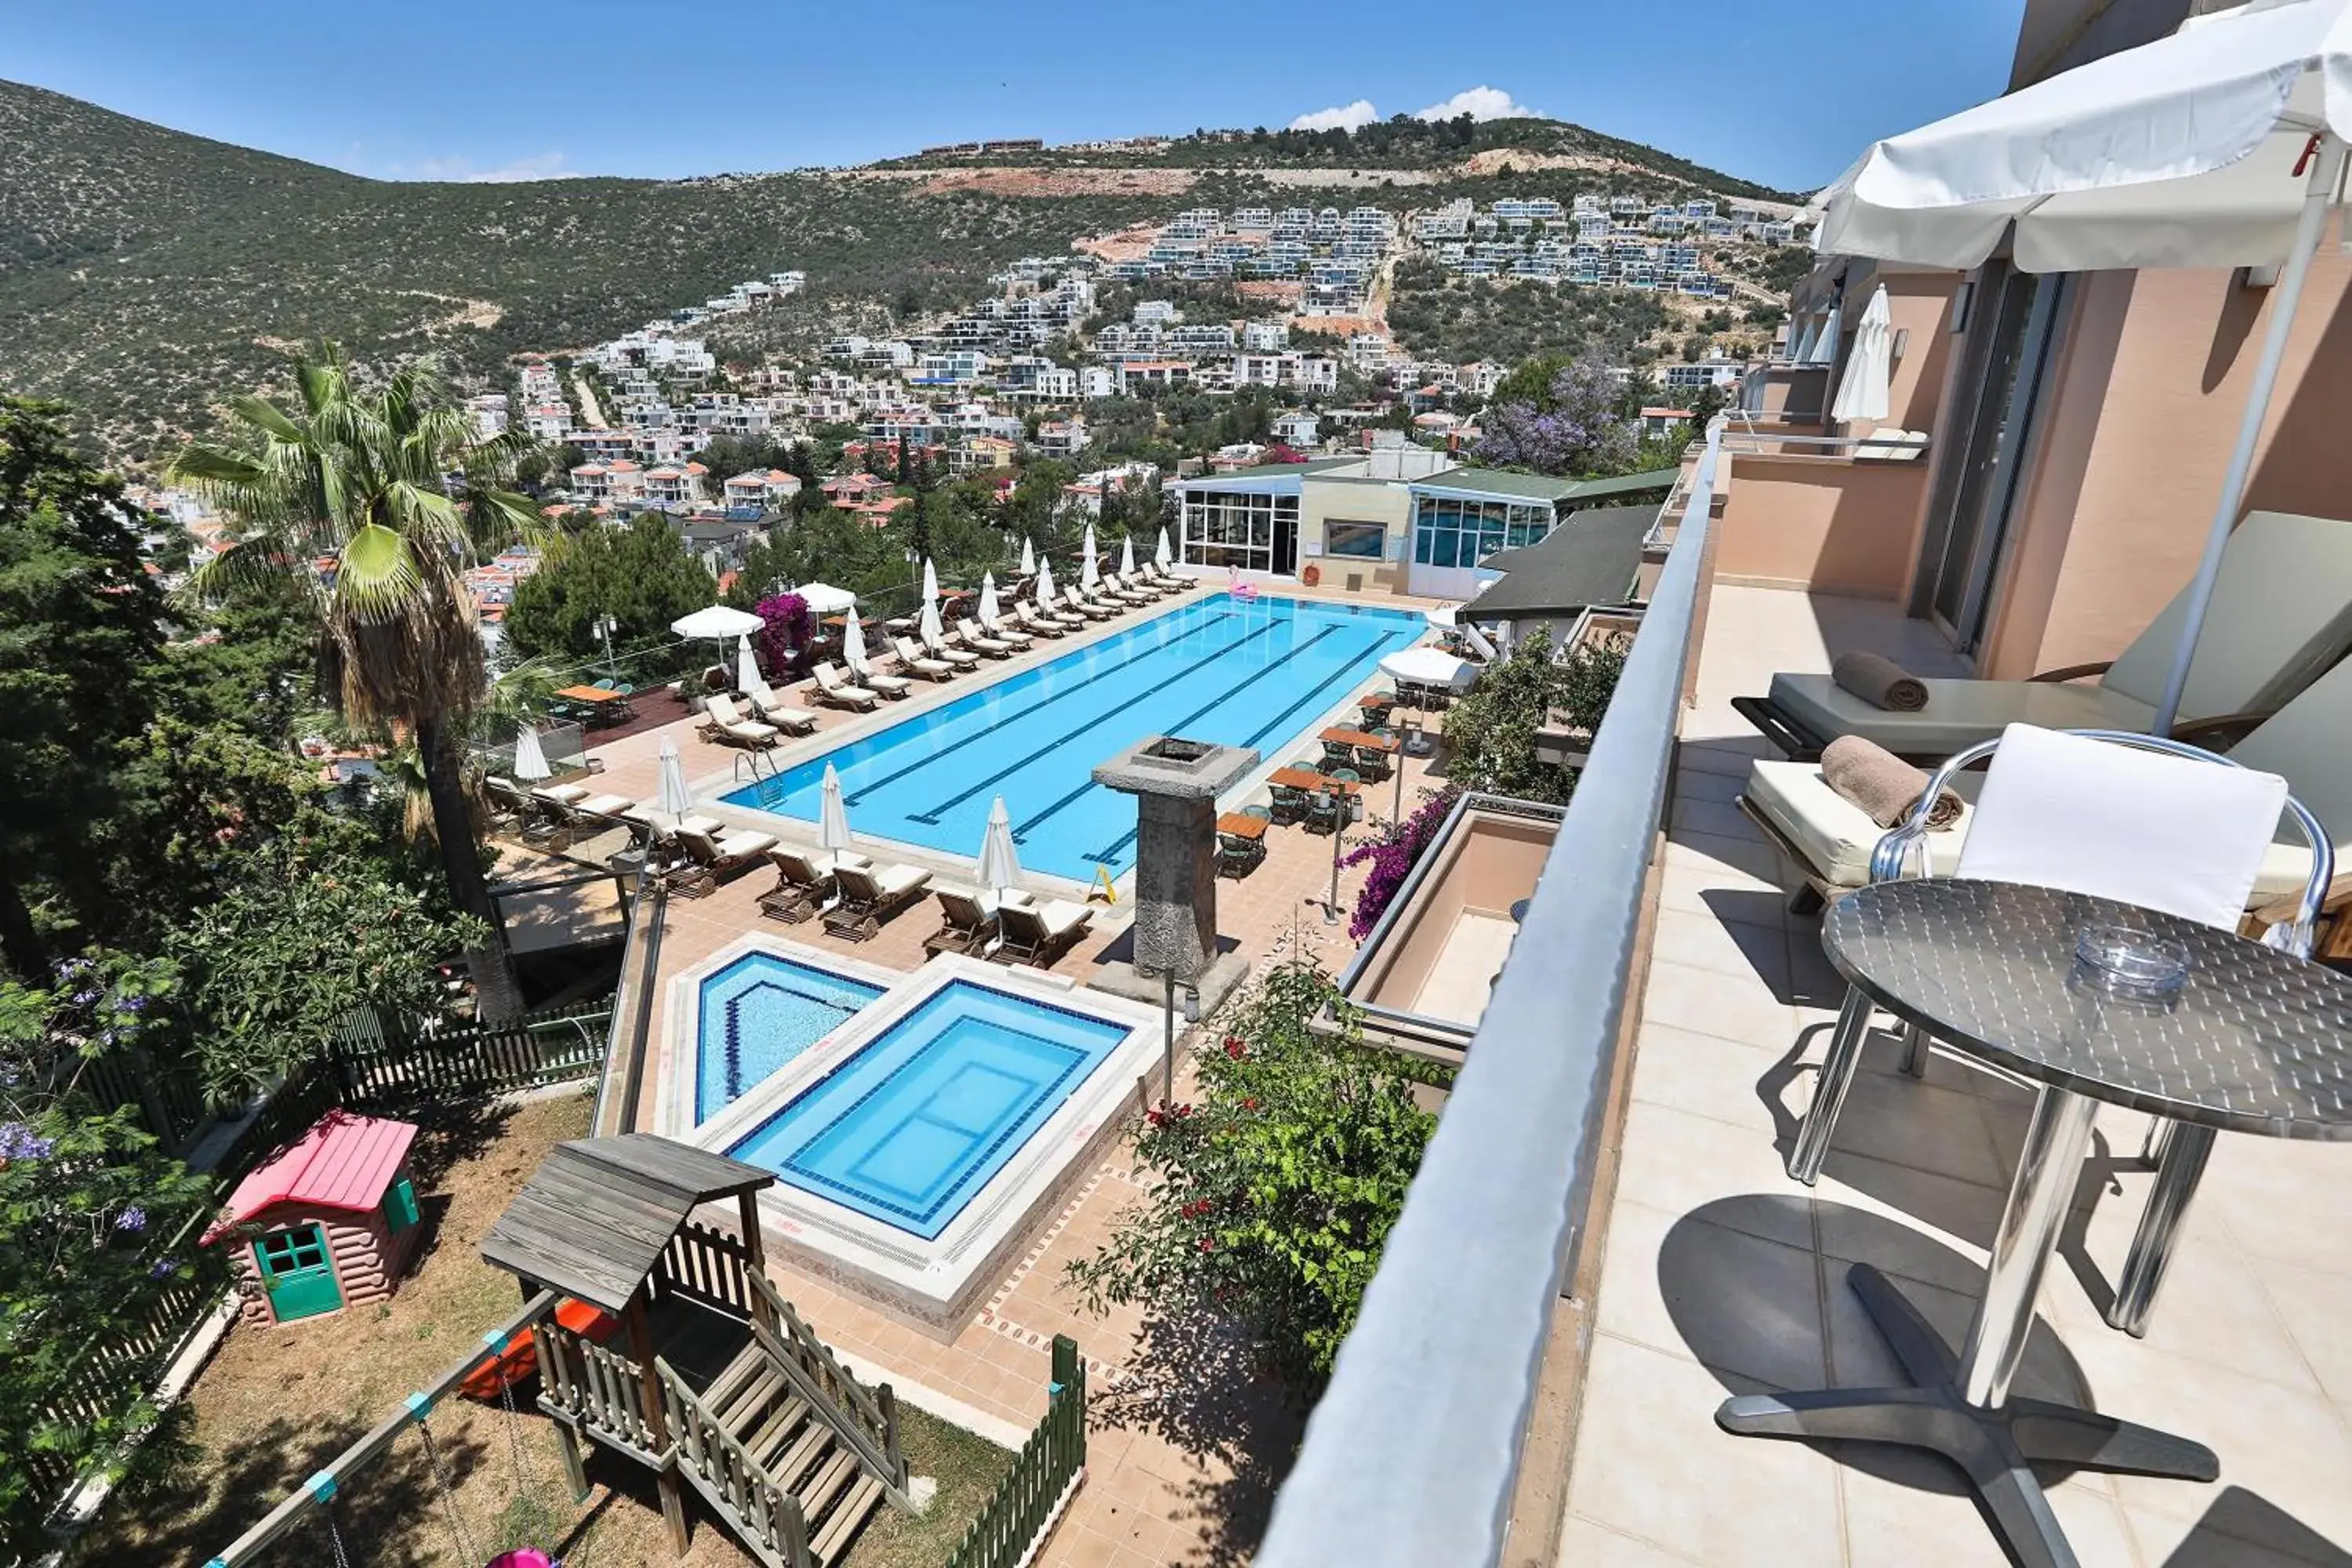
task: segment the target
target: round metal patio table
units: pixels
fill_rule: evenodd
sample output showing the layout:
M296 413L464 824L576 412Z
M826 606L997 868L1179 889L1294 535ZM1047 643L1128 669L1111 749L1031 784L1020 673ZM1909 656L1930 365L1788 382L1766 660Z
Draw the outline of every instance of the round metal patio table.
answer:
M2031 887L1953 879L1864 887L1832 904L1823 918L1822 945L1838 971L1871 1000L1943 1041L2038 1085L2037 1100L1992 1249L1984 1295L1958 1356L1877 1269L1854 1264L1847 1279L1912 1380L1912 1385L1729 1398L1717 1412L1719 1426L1743 1435L1892 1443L1938 1452L1963 1469L2012 1557L2029 1568L2059 1568L2077 1563L2031 1468L2032 1462L2210 1481L2219 1463L2204 1445L2073 1406L2009 1395L2033 1319L2034 1295L2074 1194L2095 1107L2105 1101L2171 1119L2176 1135L2208 1142L2218 1131L2314 1140L2352 1140L2352 980L2217 929L2108 900ZM2182 944L2189 958L2186 983L2168 999L2106 984L2074 957L2078 933L2095 925L2124 925ZM2179 1201L2202 1158L2168 1161Z

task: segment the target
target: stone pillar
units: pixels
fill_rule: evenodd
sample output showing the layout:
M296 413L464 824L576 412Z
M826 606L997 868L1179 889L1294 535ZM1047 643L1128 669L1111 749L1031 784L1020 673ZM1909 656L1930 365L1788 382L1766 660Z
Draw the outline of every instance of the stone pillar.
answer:
M1195 985L1217 957L1216 797L1257 764L1257 752L1158 735L1095 768L1095 782L1137 797L1139 807L1133 930L1133 969L1139 977L1160 979L1171 974L1181 984Z

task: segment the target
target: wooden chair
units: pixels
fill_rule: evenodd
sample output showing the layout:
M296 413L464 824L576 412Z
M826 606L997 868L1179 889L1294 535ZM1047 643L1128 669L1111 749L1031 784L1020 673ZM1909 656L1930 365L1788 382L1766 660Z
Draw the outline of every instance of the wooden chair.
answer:
M1011 902L1000 908L998 919L1003 941L993 956L1007 962L1024 962L1038 967L1049 966L1076 943L1089 927L1093 911L1089 907L1062 900L1051 900L1041 905Z
M717 834L696 826L682 823L675 832L675 840L687 858L685 866L670 874L669 884L672 893L691 899L708 895L723 879L751 865L778 842L772 835L741 828Z
M759 900L761 915L789 923L802 923L814 917L822 902L835 891L835 856L780 844L766 850L767 859L778 869L777 884Z
M844 862L835 867L835 879L841 889L841 903L823 920L826 932L847 941L863 942L877 934L882 924L919 899L929 881L929 872L899 864L854 865Z
M995 911L980 895L961 889L941 888L935 890L943 916L941 926L924 941L926 956L947 952L967 955L978 954L998 933L998 921Z

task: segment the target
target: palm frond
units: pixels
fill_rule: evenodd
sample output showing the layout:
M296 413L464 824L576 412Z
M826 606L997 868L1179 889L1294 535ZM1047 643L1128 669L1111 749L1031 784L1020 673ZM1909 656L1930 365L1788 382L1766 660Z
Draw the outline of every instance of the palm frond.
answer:
M335 578L334 597L347 603L362 621L384 621L398 616L418 589L423 579L416 555L409 541L394 529L370 521L353 532L341 550Z

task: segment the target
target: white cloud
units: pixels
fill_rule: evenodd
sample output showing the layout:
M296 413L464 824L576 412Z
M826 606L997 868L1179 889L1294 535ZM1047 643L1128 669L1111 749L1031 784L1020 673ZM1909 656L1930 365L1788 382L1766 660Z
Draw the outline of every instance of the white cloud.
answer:
M1446 100L1419 110L1414 118L1428 121L1453 119L1465 112L1479 121L1510 118L1544 118L1540 110L1516 102L1508 91L1490 86L1481 85L1457 93Z
M1335 106L1298 116L1290 122L1289 129L1301 131L1355 130L1378 121L1381 117L1376 108L1369 100L1360 99L1348 104Z
M402 171L407 177L428 181L475 183L512 183L551 179L580 177L579 172L565 167L564 154L559 150L520 158L504 164L489 168L478 168L471 160L461 156L428 159L416 165L413 173Z

